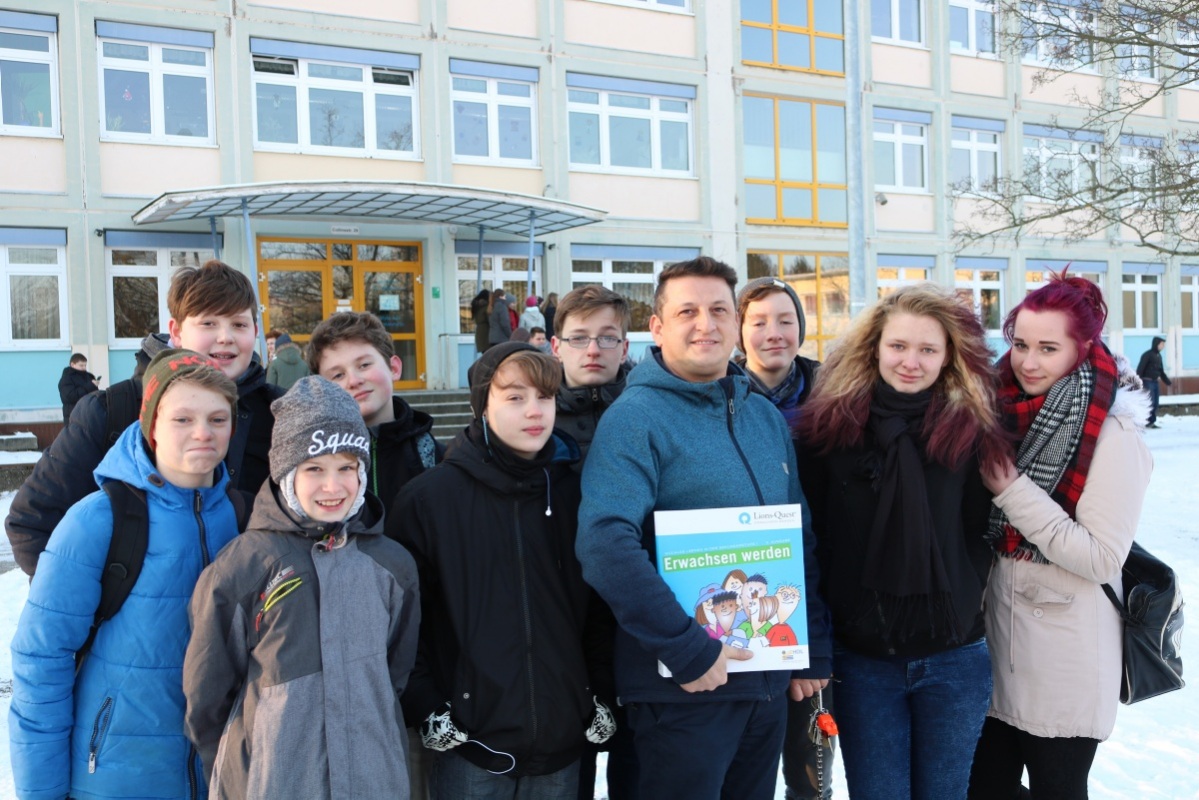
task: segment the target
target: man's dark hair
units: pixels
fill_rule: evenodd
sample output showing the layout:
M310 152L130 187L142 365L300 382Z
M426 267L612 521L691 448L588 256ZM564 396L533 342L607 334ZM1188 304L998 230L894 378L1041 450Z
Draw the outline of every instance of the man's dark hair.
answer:
M544 335L546 333L545 329L537 326L533 326L529 332L531 337L532 336L540 333Z
M693 260L674 263L663 269L659 276L654 295L653 307L655 316L661 316L666 284L672 279L691 276L698 277L713 277L723 279L729 286L732 297L735 305L736 284L738 277L736 271L725 263L706 256L701 256Z
M87 362L87 358L84 354L76 352L71 355L69 362L71 364L76 364L82 362Z

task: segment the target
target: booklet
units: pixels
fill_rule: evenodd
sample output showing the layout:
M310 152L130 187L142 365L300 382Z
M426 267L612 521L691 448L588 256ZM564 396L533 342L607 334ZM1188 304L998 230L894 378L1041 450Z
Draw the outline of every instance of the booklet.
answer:
M729 672L805 669L809 661L801 508L799 504L654 512L658 572L674 593L681 607L705 629L709 636L731 646L752 649L755 657L745 661L728 661ZM661 662L658 669L665 678L671 674Z

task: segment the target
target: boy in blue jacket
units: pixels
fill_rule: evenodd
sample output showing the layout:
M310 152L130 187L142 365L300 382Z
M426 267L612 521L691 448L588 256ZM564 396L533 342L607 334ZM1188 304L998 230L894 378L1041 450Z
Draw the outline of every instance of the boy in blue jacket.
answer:
M200 762L183 731L182 665L189 634L187 603L202 569L237 532L235 511L226 491L228 476L223 461L231 438L238 397L236 385L212 361L194 352L175 349L160 352L146 369L140 419L125 430L94 472L98 485L118 480L145 496L148 520L148 545L140 576L120 610L100 627L77 669L77 655L86 643L101 596L101 582L114 525L113 507L105 491L96 491L73 506L53 532L34 579L12 644L13 696L10 711L10 747L16 793L19 798L195 798L207 793Z

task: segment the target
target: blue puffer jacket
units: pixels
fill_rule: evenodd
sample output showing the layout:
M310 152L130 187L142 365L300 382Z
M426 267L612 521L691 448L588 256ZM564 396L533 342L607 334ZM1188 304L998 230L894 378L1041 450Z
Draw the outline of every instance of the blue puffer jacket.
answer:
M706 702L738 699L763 700L784 695L790 677L823 678L831 675L831 639L826 608L815 590L807 594L810 669L793 673L781 671L735 673L716 691L687 694L679 685L700 678L716 661L721 648L680 605L656 571L653 511L794 503L803 503L806 586L818 587L819 579L809 511L798 482L794 449L784 419L763 396L751 392L747 376L731 362L726 377L708 383L690 383L673 375L660 362L660 349L656 347L630 374L624 393L602 416L585 466L576 550L585 578L611 607L618 624L615 659L617 689L620 702ZM672 670L673 680L658 676L658 660Z
M74 654L84 644L100 598L100 576L106 560L113 520L108 496L99 490L74 505L56 528L41 559L12 644L14 681L9 723L14 782L19 798L128 798L197 798L207 794L201 763L183 733L182 665L189 636L188 603L201 571L237 533L235 511L226 493L227 469L219 464L213 488L184 490L163 482L145 448L137 422L125 431L94 472L98 484L117 479L146 492L149 512L149 545L143 568L134 589L117 615L101 627L79 675L75 674Z

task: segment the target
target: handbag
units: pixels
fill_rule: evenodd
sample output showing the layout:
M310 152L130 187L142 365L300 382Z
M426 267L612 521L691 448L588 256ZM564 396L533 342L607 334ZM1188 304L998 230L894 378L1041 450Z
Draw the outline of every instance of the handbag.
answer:
M1134 541L1122 570L1123 604L1110 584L1104 584L1103 589L1124 621L1121 694L1120 702L1130 704L1185 687L1182 677L1181 638L1183 623L1183 602L1174 571Z

